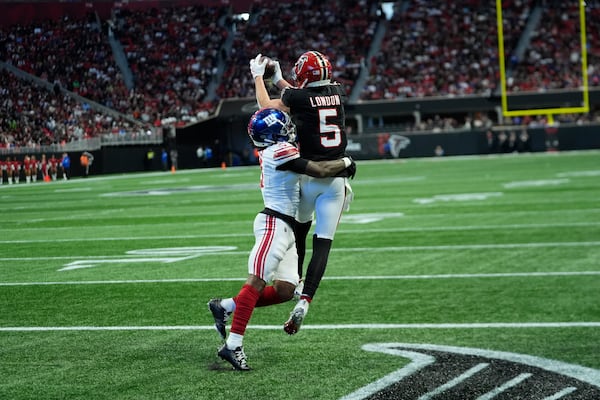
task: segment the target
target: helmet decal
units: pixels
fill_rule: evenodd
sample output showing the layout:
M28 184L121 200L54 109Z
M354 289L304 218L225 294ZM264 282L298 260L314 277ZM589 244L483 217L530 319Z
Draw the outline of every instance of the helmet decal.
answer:
M295 82L297 87L301 88L313 82L323 81L331 79L332 73L332 65L325 55L317 51L308 51L301 55L296 62L292 71L292 78Z
M300 71L303 69L304 65L308 60L308 56L305 54L304 54L297 60L296 64L296 68L299 72Z
M319 64L320 80L330 79L329 74L329 72L327 68L327 65L329 62L321 53L314 51L312 52L311 52L316 58Z
M259 110L252 115L249 122L247 131L250 138L255 146L261 148L267 147L278 142L295 142L296 136L295 131L295 127L289 115L281 110L270 108L265 108Z

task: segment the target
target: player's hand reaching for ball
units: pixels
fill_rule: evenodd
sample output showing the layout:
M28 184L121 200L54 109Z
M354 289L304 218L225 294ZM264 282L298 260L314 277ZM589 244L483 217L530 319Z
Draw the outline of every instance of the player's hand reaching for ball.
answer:
M253 79L254 79L258 76L263 76L265 71L266 66L268 62L268 58L263 58L261 54L257 54L256 58L250 60L250 68Z
M272 81L276 86L279 81L283 80L283 77L280 65L278 61L272 61L271 63L273 67L273 70Z

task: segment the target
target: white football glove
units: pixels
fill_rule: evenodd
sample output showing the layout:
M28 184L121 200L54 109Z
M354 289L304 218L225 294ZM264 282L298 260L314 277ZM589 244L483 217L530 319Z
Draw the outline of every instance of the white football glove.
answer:
M250 60L250 69L253 79L254 79L258 76L263 76L265 71L265 68L268 62L266 58L261 61L262 54L258 54L255 58Z
M279 61L275 61L274 64L275 64L274 68L274 72L272 77L272 81L274 85L278 85L276 84L281 80L283 80L283 78Z

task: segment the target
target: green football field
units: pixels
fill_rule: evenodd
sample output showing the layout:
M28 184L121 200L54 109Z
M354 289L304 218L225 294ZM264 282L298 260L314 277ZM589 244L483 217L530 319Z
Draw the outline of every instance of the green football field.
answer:
M205 303L211 298L236 295L247 274L247 257L253 243L252 225L255 214L262 209L258 167L247 167L104 176L0 187L0 399L362 399L405 378L412 359L395 351L372 351L390 345L433 346L469 349L480 357L501 352L521 366L528 359L562 377L567 369L589 385L600 385L600 151L544 154L362 161L352 185L356 196L349 212L342 216L323 282L298 335L288 336L281 330L294 302L255 310L245 337L245 349L252 372L235 372L215 356L220 343ZM471 380L454 369L452 354L435 358L440 371L447 371L445 385L429 383L427 376L415 378L413 387L423 387L419 395L398 391L386 398L458 398L443 393L460 390L458 376ZM518 390L538 373L529 369L509 390ZM565 400L585 391L575 383L566 382Z

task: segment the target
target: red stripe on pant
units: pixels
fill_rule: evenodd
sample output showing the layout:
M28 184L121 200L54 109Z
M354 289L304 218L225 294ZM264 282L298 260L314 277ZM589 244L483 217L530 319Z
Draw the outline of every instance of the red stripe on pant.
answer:
M276 218L270 215L266 215L265 233L264 233L254 260L253 267L254 275L264 279L264 271L266 260L270 250L275 234L275 228Z

